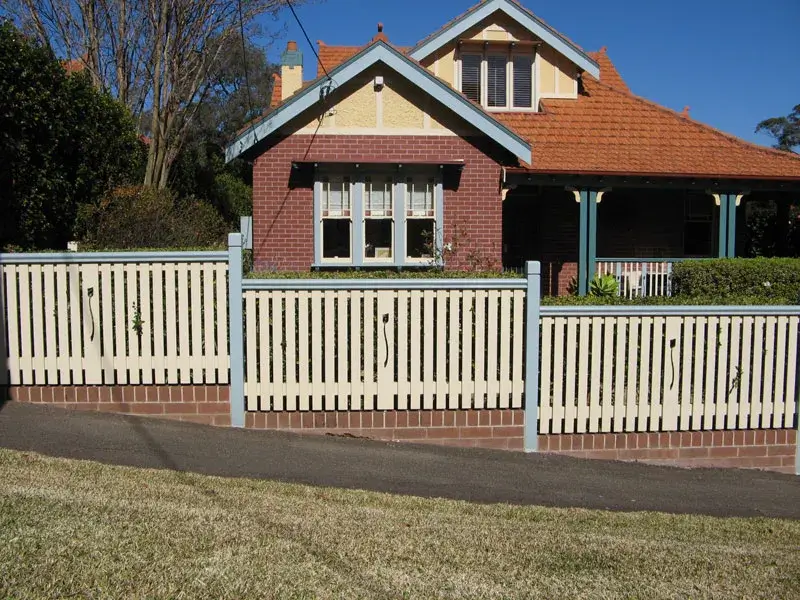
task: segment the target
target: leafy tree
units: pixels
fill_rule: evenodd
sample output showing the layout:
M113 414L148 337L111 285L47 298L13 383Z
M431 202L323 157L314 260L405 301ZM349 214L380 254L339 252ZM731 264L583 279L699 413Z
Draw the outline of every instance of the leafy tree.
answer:
M0 223L0 247L39 248L62 248L73 235L79 204L95 202L112 187L142 176L143 148L137 137L132 118L126 109L107 94L94 88L89 75L84 73L68 74L52 52L23 35L8 21L0 24L0 192L4 216Z
M269 64L263 49L249 43L244 54L240 38L228 41L224 56L211 76L208 96L197 112L184 144L171 170L169 186L181 195L192 195L206 200L216 207L229 223L238 226L239 215L250 214L252 209L251 168L240 159L226 165L223 152L226 144L254 116L268 110L276 66Z
M148 158L143 180L145 185L163 188L168 184L170 170L186 140L193 122L213 87L213 74L225 60L231 41L241 41L240 27L248 27L251 34L264 34L253 26L256 17L262 15L276 16L286 5L286 0L3 0L4 9L20 25L65 58L80 61L96 85L109 91L127 106L137 119L147 111L149 133Z
M759 123L756 128L755 132L765 131L776 140L775 148L793 152L795 148L800 147L800 103L792 109L790 114L786 116L767 119Z

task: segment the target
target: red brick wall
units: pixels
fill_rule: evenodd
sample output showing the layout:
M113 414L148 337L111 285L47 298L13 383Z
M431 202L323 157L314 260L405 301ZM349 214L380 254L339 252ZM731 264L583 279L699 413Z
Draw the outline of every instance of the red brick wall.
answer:
M688 467L719 467L758 468L793 474L795 470L796 430L777 430L651 433L539 435L539 451L552 452L582 458L614 460L633 460L652 463Z
M177 386L28 386L7 388L7 395L13 401L40 404L49 404L73 409L145 416L154 416L211 425L230 426L229 388L225 386Z
M523 432L524 410L498 410L373 411L369 412L270 413L252 412L246 414L246 427L258 429L275 429L298 433L308 433L360 437L389 441L402 441L464 447L472 447L523 450Z
M480 138L466 139L454 136L326 136L295 135L278 141L257 158L253 167L254 263L257 270L308 270L313 262L313 189L309 187L288 188L292 161L380 160L390 163L427 162L433 163L444 160L465 160L458 190L444 189L444 242L454 242L454 252L446 257L447 267L454 269L492 269L501 267L502 209L499 187L501 170L496 149Z

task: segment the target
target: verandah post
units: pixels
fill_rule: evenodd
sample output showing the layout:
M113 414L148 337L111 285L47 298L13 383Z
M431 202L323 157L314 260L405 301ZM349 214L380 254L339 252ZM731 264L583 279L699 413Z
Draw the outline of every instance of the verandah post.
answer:
M245 424L244 375L243 309L242 278L242 233L231 233L228 237L228 290L229 294L228 303L229 310L230 378L230 411L232 427L242 428Z
M524 419L524 452L538 452L539 377L540 342L541 286L541 264L537 261L527 261L526 266L526 342L524 394L525 398Z

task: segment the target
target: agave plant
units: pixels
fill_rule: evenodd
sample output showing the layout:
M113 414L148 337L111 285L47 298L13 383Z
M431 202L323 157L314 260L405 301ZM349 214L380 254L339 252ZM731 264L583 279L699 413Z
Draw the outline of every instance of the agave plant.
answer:
M600 276L595 276L590 283L589 288L589 295L597 297L612 297L618 295L618 284L614 275L608 274Z

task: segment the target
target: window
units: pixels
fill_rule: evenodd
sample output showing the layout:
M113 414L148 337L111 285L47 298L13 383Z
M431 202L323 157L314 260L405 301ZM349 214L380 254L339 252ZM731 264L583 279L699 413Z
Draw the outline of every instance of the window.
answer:
M323 178L320 198L322 222L321 232L322 258L326 260L350 260L352 255L351 184L349 177Z
M393 177L366 177L364 183L364 256L365 260L391 261L393 257L394 235L393 205L394 206Z
M460 90L466 97L489 108L500 109L534 109L534 84L533 80L534 64L534 53L525 54L511 51L501 52L494 51L487 53L465 53L460 55Z
M532 84L533 80L533 60L532 56L522 55L515 55L512 59L513 83L513 106L516 108L532 108L533 90Z
M461 57L462 72L461 79L461 90L467 98L479 103L482 102L481 77L481 72L482 56L475 54L466 54Z
M684 238L684 255L688 257L710 257L713 252L713 235L714 203L710 195L689 195L685 201Z
M486 60L487 66L487 103L489 107L507 107L507 71L508 57L505 55L489 55Z
M437 248L441 241L437 235L442 190L434 168L415 168L398 180L396 174L374 173L359 175L358 179L344 176L327 176L318 181L315 212L318 217L318 224L314 264L348 265L357 266L423 265L432 264L441 255Z
M432 260L435 256L436 240L435 187L435 180L431 178L420 177L406 179L406 247L407 259L414 261Z

